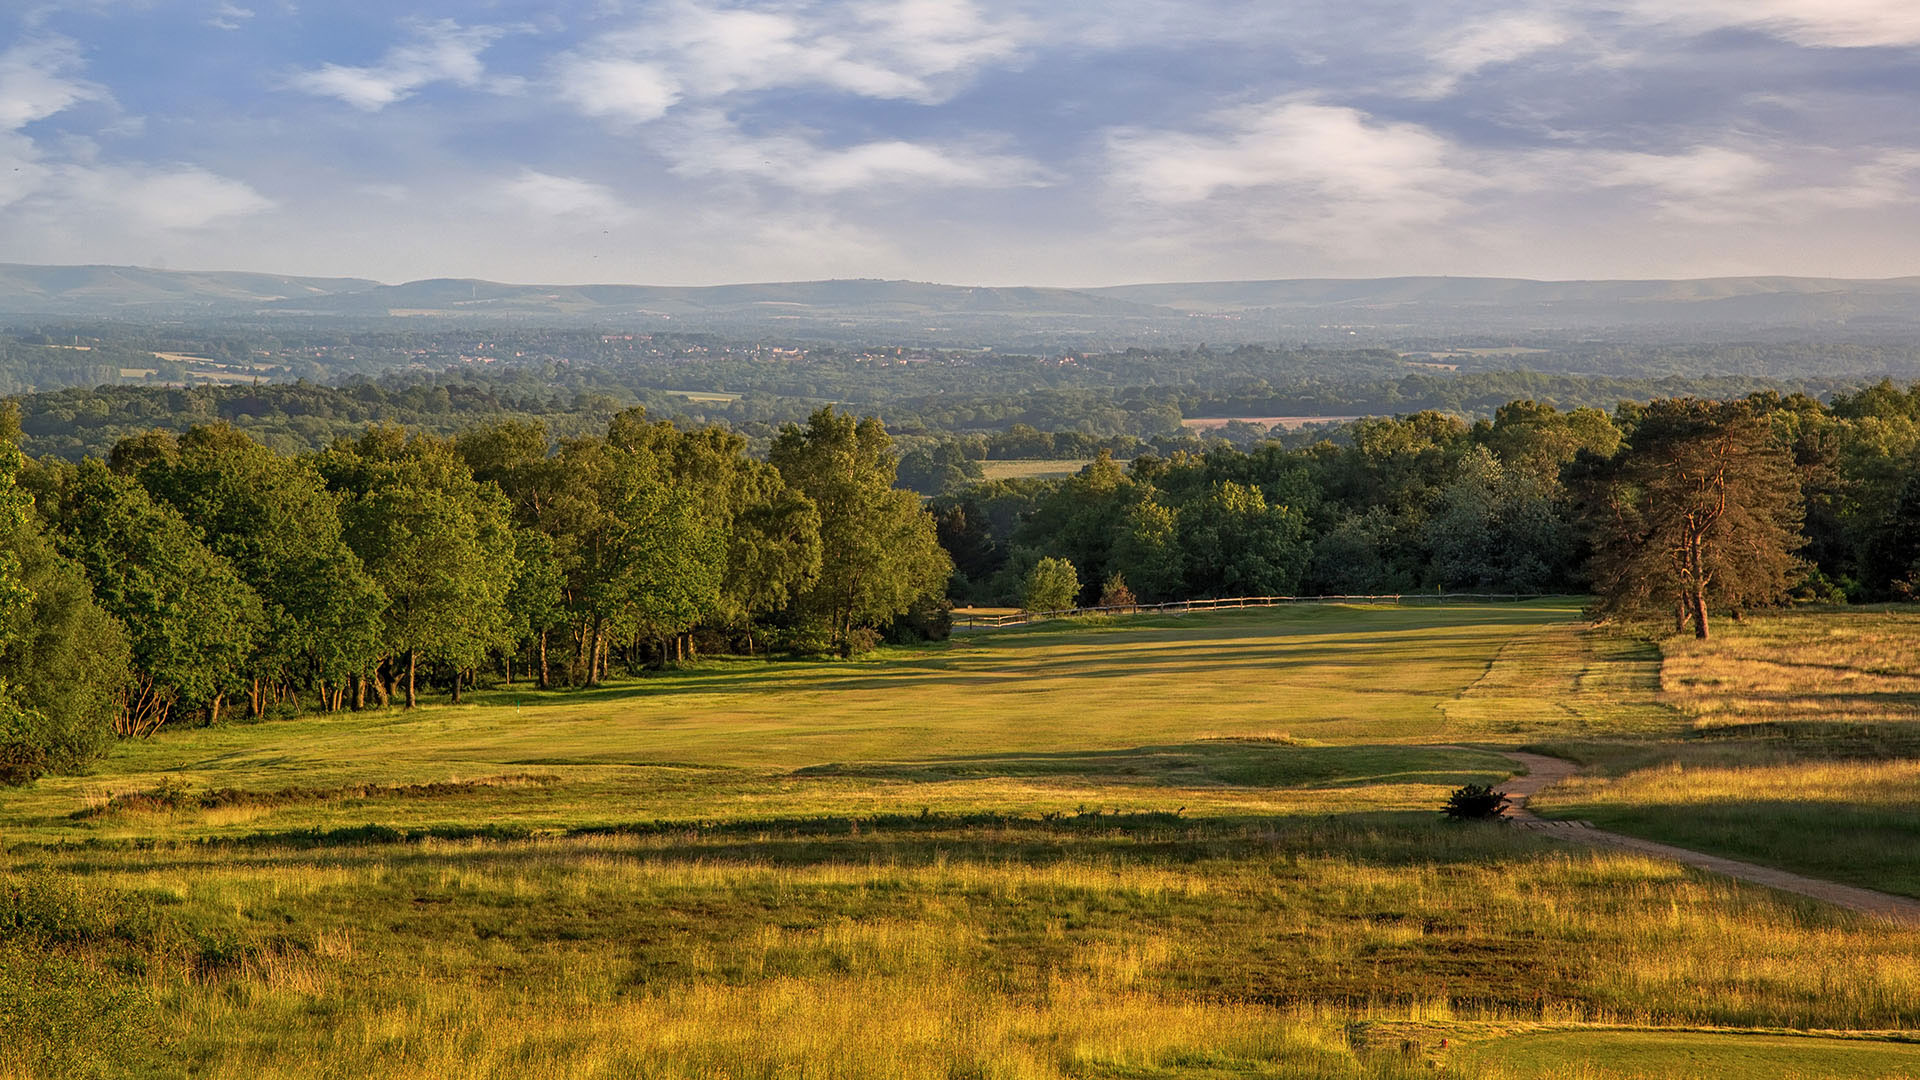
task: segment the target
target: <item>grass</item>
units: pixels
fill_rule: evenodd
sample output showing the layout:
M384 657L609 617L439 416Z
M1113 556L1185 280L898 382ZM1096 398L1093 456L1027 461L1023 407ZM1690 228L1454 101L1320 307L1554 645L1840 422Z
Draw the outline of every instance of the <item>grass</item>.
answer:
M1515 1080L1573 1075L1601 1080L1690 1080L1706 1074L1741 1077L1745 1080L1871 1080L1875 1078L1920 1076L1920 1045L1908 1042L1743 1033L1735 1036L1720 1033L1581 1030L1506 1037L1467 1050L1469 1058L1498 1067Z
M1657 700L1684 725L1675 736L1650 743L1565 745L1565 752L1596 762L1600 774L1566 784L1535 803L1544 810L1639 835L1881 890L1920 897L1920 674L1910 661L1920 647L1920 612L1910 607L1848 612L1798 612L1725 623L1706 643L1687 637L1665 642Z
M585 692L476 692L470 704L183 731L120 746L96 775L49 780L0 800L0 898L0 983L45 987L0 1051L0 1076L397 1077L1492 1077L1591 1067L1552 1025L1627 1025L1652 1040L1604 1059L1655 1076L1704 1060L1743 1069L1775 1036L1718 1034L1708 1057L1672 1029L1896 1031L1920 1027L1920 929L1901 929L1637 855L1564 846L1540 834L1439 820L1446 791L1508 772L1487 746L1565 739L1615 763L1624 783L1675 747L1706 746L1660 686L1659 655L1644 644L1583 631L1571 603L1302 609L1045 623L847 662L718 661ZM1454 1032L1474 1049L1448 1058L1378 1034L1402 1025ZM1865 1068L1908 1051L1876 1037L1846 1044Z

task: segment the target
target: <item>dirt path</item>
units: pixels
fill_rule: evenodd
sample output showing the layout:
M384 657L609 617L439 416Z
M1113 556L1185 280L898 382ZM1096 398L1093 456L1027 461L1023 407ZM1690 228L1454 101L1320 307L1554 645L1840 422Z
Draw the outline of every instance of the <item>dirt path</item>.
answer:
M1501 787L1510 800L1508 818L1517 826L1547 830L1571 840L1629 850L1670 860L1737 879L1821 900L1847 909L1905 923L1920 924L1920 900L1804 876L1773 868L1713 855L1593 828L1589 823L1542 819L1526 808L1527 799L1545 787L1577 774L1580 768L1571 761L1532 753L1497 751L1528 770L1527 774L1510 779Z

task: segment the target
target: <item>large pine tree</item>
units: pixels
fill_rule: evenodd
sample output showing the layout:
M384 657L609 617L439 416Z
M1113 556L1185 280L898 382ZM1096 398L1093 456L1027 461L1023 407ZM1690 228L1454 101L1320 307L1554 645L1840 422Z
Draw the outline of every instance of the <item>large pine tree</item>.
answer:
M1800 568L1802 497L1789 454L1776 438L1767 419L1745 403L1671 399L1649 404L1620 454L1586 475L1586 508L1594 545L1594 587L1605 610L1626 611L1666 608L1674 612L1677 629L1708 637L1710 609L1737 611L1782 600Z

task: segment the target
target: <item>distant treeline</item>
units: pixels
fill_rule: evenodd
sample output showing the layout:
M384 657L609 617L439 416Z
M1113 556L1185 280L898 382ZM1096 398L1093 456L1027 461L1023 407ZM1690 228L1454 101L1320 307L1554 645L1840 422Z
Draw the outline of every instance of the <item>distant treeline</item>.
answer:
M880 423L825 409L775 435L765 461L747 456L743 439L715 427L683 431L633 410L613 414L598 434L556 439L538 424L514 421L470 426L451 439L378 423L317 453L281 455L223 422L123 439L105 459L25 461L15 447L10 416L0 433L0 781L84 764L111 734L143 736L168 723L414 702L423 685L459 694L476 680L595 684L609 673L682 660L695 648L855 653L886 635L944 635L949 563L919 497L894 487L895 450Z
M778 394L766 390L730 391L722 379L701 379L690 369L675 390L649 384L666 376L612 366L550 363L353 377L338 387L303 381L181 388L129 385L76 388L17 397L27 452L70 459L106 454L117 441L156 427L181 432L198 425L225 421L284 453L315 451L371 422L389 422L444 435L477 423L513 419L540 421L558 436L599 431L614 412L637 405L684 426L722 425L742 435L756 452L764 452L782 425L802 422L822 404L838 403L883 416L906 450L931 449L943 440L987 438L986 457L1067 457L1104 445L1124 458L1145 449L1164 454L1205 441L1180 427L1183 417L1388 415L1429 409L1483 417L1507 401L1525 399L1568 409L1675 396L1723 398L1757 392L1829 394L1858 388L1859 380L1837 378L1784 383L1748 377L1639 379L1510 371L1453 374L1405 372L1373 379L1341 372L1299 377L1284 384L1255 379L1211 386L1026 387L1018 380L997 391L984 376L937 395L894 395L891 368L875 368L863 391L843 385L844 394ZM1044 431L1075 445L1041 446L1032 437L1001 438L1017 430ZM1264 430L1222 433L1243 443L1267 436ZM1364 354L1342 354L1364 365Z
M946 493L933 501L942 541L957 563L952 595L960 601L1014 603L1042 559L1068 559L1079 574L1079 601L1092 603L1117 580L1141 600L1300 593L1391 593L1421 590L1586 591L1593 586L1591 554L1620 522L1617 505L1596 495L1597 477L1621 470L1650 406L1563 411L1525 399L1502 405L1490 419L1471 423L1435 411L1359 421L1307 446L1276 443L1137 456L1125 465L1104 456L1072 479L955 483L955 454L927 455L925 464L947 464ZM1920 586L1920 383L1904 390L1885 382L1824 404L1808 395L1754 394L1727 407L1763 422L1739 428L1766 436L1745 452L1791 469L1794 594L1811 600L1909 599Z

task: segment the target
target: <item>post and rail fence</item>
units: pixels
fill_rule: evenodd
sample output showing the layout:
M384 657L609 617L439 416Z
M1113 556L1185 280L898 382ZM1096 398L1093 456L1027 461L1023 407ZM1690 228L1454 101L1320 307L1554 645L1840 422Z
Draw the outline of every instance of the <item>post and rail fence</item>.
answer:
M1511 602L1545 598L1557 594L1537 593L1412 593L1398 594L1295 596L1259 596L1175 601L1147 604L1078 607L1045 611L1022 611L1001 615L955 614L955 629L993 628L1026 624L1047 619L1095 615L1121 615L1151 613L1183 614L1190 612L1315 604L1376 603L1504 601Z

